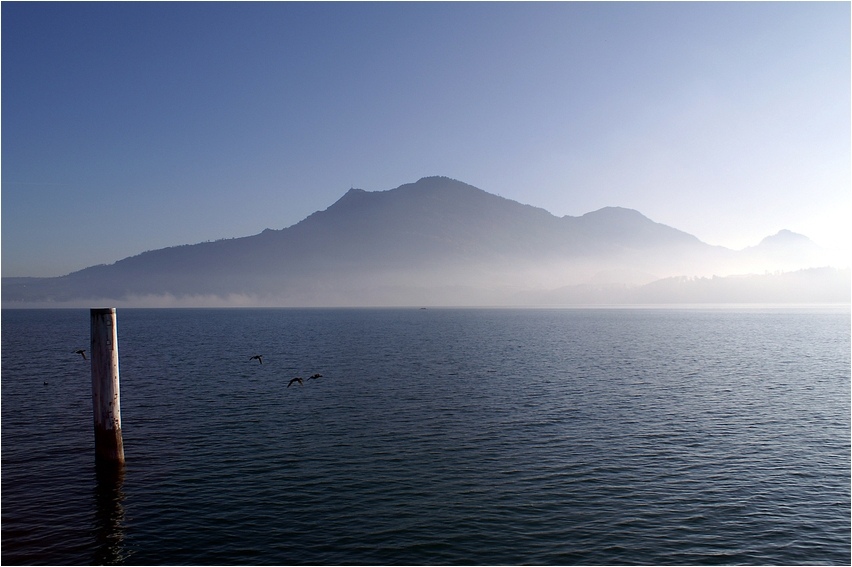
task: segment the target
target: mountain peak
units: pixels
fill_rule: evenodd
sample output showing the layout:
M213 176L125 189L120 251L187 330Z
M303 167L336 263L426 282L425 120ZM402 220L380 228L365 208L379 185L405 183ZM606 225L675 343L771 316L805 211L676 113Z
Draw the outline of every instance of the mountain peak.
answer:
M614 242L621 242L622 245L632 247L638 245L660 245L677 241L681 243L692 244L699 242L697 238L687 233L651 220L637 210L614 206L610 206L582 215L576 220L592 234L609 239Z
M356 203L363 201L364 197L370 193L363 189L352 187L346 193L326 210L343 206L350 206Z
M808 237L791 231L787 229L783 229L774 235L764 238L760 243L760 245L799 244L807 244L812 242Z
M613 206L609 206L584 214L581 218L595 219L596 223L603 219L617 221L624 221L629 220L634 221L649 221L649 219L637 210L623 207Z
M451 178L447 176L426 176L419 179L414 185L423 185L446 184L448 183L455 184L467 185L467 184L455 179Z
M422 191L439 192L443 191L457 193L455 192L473 190L484 193L485 191L463 182L446 176L426 176L413 183L404 184L396 188L396 190L411 191Z

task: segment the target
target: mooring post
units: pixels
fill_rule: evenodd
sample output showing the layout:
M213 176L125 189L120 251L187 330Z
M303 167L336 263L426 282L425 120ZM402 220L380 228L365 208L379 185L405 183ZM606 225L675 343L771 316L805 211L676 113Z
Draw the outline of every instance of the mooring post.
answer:
M122 438L120 408L118 345L115 308L91 309L91 347L92 393L95 439L95 451L96 463L122 465L125 459Z

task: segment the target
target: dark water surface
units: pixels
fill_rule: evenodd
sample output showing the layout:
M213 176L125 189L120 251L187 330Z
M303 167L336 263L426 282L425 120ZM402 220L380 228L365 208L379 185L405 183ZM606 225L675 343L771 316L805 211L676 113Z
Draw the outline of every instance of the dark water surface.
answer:
M123 476L98 478L94 466L90 366L72 351L89 344L88 310L2 311L2 563L7 564L839 564L850 564L850 314L848 309L606 310L118 310L123 433L127 463ZM317 372L324 377L287 388L290 378ZM263 353L263 365L248 357Z

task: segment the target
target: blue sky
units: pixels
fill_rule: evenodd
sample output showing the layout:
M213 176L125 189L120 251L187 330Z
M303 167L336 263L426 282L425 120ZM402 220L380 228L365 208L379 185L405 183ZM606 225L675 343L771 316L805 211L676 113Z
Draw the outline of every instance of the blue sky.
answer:
M740 249L784 228L805 234L826 247L841 248L852 240L850 192L850 3L669 3L26 3L2 2L2 276L54 276L162 247L256 234L266 228L283 228L331 205L351 187L384 191L429 175L446 175L555 214L576 216L607 206L625 206L717 245Z

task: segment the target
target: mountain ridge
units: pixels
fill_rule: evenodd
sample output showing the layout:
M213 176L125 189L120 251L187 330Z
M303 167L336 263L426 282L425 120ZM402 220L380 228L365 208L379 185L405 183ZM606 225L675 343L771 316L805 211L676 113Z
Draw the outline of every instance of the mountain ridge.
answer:
M636 210L609 206L577 217L558 217L541 208L511 200L447 177L433 176L380 192L351 188L327 208L313 213L293 225L248 236L151 250L107 264L92 266L60 277L37 280L3 280L3 306L32 302L61 302L91 300L128 301L141 297L244 297L261 304L300 305L375 305L395 301L404 304L458 304L471 298L503 300L525 290L533 292L605 281L621 285L635 285L653 278L696 277L742 273L747 265L765 271L781 265L776 258L788 254L783 239L772 240L776 245L760 245L742 253L704 243L686 232L655 222ZM797 258L795 268L809 268L806 250L805 257ZM794 239L800 252L802 240Z

